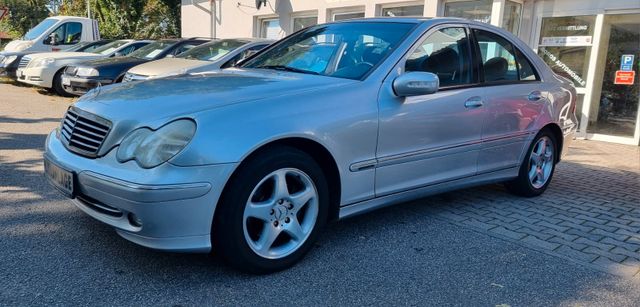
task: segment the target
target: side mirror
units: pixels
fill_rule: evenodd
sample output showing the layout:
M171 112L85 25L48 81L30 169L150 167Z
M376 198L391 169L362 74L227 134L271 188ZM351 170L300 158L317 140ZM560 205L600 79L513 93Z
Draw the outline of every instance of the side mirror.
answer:
M114 55L114 57L119 57L124 56L126 55L122 52L116 52Z
M393 89L396 95L402 97L424 95L436 93L439 87L439 79L437 75L427 72L406 72L396 78L393 82Z
M54 46L59 45L60 41L59 43L58 35L54 32L55 33L52 33L47 37L43 43L48 45L52 45Z

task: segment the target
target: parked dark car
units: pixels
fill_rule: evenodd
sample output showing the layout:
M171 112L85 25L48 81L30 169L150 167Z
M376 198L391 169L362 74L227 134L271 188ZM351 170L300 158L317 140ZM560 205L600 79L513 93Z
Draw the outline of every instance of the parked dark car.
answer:
M17 79L16 72L20 62L24 56L30 54L34 53L38 53L41 51L23 51L19 52L4 52L0 53L0 76L6 76L13 79ZM106 40L101 40L89 42L82 42L75 45L68 49L64 50L66 52L91 52L97 48L102 46L113 41L114 40L108 40L104 39Z
M66 69L62 79L62 83L66 92L75 95L80 96L99 85L105 85L121 82L127 70L133 67L147 62L177 55L194 47L209 41L208 39L194 38L188 39L170 39L160 40L150 44L130 54L129 56L123 57L100 59L89 61L74 66L70 66Z

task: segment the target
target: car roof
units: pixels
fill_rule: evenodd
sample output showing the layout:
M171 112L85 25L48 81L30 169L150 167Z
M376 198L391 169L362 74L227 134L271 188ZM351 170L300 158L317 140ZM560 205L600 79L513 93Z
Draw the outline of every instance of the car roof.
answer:
M414 23L416 24L428 22L436 22L440 23L445 22L462 22L476 24L485 24L464 18L452 17L366 17L364 18L357 18L338 21L330 22L333 23L364 23L368 22L387 23Z

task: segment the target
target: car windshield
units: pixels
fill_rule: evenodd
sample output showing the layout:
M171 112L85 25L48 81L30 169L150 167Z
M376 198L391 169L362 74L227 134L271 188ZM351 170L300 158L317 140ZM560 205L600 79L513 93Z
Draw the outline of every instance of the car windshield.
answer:
M265 52L246 62L241 66L247 68L255 68L272 69L353 79L361 79L382 61L396 47L415 25L410 23L370 22L347 22L314 26L300 32L278 43Z
M154 59L164 51L168 49L178 41L172 40L164 40L162 41L154 42L143 47L133 52L129 56L141 59L151 60Z
M177 58L181 58L194 60L209 61L215 61L219 59L228 53L248 43L247 41L241 40L230 39L222 40L204 44L193 48L177 56Z
M109 43L99 48L94 49L92 52L98 54L105 55L109 55L120 47L130 42L128 41L116 41Z
M33 40L37 38L41 35L58 21L57 19L48 18L46 19L45 19L36 26L27 32L24 36L24 40Z

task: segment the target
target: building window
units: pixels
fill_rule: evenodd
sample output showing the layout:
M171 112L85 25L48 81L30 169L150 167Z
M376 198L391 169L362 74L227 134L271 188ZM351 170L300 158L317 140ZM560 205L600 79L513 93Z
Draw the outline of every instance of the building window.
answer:
M450 1L445 3L444 12L444 17L459 17L473 20L488 23L490 23L491 19L493 0L479 0L477 1Z
M386 7L382 8L381 12L381 16L386 17L392 17L407 16L414 17L419 16L423 16L424 10L424 5L408 5L410 6L390 7Z
M363 18L365 17L365 13L363 12L347 12L343 13L334 13L332 17L333 22L334 21L337 21L351 19L359 18Z
M513 34L518 35L521 20L522 12L522 4L517 2L505 0L505 5L503 13L502 27Z
M588 65L591 52L594 29L596 16L576 16L574 17L557 17L543 18L538 50L538 53L554 72L567 78L573 81L576 87L586 87Z
M281 37L281 29L279 19L262 19L260 23L260 37L270 39L280 39Z
M300 30L307 27L312 26L317 24L318 20L317 16L302 16L298 17L293 17L292 20L293 26L292 28L293 32Z

